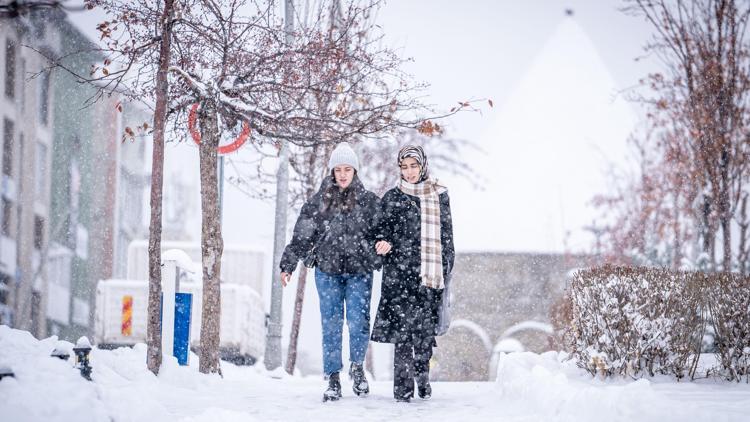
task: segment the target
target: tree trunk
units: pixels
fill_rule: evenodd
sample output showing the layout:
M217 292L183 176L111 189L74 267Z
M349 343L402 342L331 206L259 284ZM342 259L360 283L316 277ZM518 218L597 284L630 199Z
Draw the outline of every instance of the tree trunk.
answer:
M151 210L149 230L149 285L147 331L147 368L157 375L162 361L160 312L161 308L161 246L164 143L168 94L168 86L167 73L170 61L173 0L165 0L164 9L161 20L161 41L159 57L159 66L156 79L153 146L150 203Z
M728 146L723 146L722 149L720 163L720 175L721 179L720 184L720 217L723 239L723 256L722 263L723 271L729 272L732 271L731 227L731 221L732 213L730 203L729 157L729 153L727 150Z
M703 251L708 257L707 268L700 268L704 271L715 271L716 267L715 262L715 241L716 231L711 217L712 207L714 203L711 197L704 195L703 200L703 204L701 208L701 217L703 233Z
M297 289L295 301L294 313L291 328L290 338L287 357L286 372L293 375L294 370L296 363L298 340L301 322L301 318L304 300L304 296L307 273L307 268L303 264L299 271Z
M739 227L740 225L738 255L737 259L738 265L738 271L743 275L747 275L748 265L748 244L747 240L749 223L747 217L747 203L748 195L744 194L740 202Z
M672 220L674 239L674 250L672 267L676 269L681 267L680 266L682 258L682 243L680 223L680 217L679 200L677 194L675 194L672 205L673 209L673 222Z
M220 290L220 275L223 246L218 198L219 199L217 170L219 134L216 103L211 99L203 101L199 116L200 126L202 137L199 149L200 161L201 194L202 216L202 234L203 300L201 325L199 371L203 373L221 373L219 352L220 336L220 313L221 309Z

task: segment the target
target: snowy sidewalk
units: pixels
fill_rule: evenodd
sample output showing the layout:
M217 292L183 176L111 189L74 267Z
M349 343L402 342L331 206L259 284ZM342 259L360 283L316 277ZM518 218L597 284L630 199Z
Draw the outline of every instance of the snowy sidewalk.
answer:
M27 333L0 326L0 364L11 366L17 376L0 380L0 420L5 421L282 421L325 421L336 420L379 421L393 420L404 421L597 421L748 421L750 413L750 385L707 380L693 383L677 383L667 379L605 382L595 380L568 362L558 362L561 356L555 353L540 355L525 353L506 355L499 363L500 381L480 383L433 383L433 399L426 401L417 399L408 404L394 402L389 381L372 382L370 397L354 397L348 378L343 380L344 397L338 402L321 403L325 383L318 377L274 377L259 367L240 367L223 363L224 378L198 374L194 355L190 367L178 367L174 361L167 362L158 378L145 369L145 345L111 351L94 350L91 356L94 382L85 382L69 363L48 356L57 341L53 338L37 341Z

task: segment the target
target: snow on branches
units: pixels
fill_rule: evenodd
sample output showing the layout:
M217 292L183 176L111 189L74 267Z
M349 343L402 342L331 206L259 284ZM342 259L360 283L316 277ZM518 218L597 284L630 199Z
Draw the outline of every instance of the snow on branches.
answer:
M679 378L685 377L692 362L691 342L699 325L700 316L695 295L694 279L683 273L654 269L619 267L605 267L577 272L574 276L570 288L573 311L572 337L574 354L578 359L578 364L593 374L600 373L607 376L617 374L632 376L662 374L673 374Z
M213 98L222 117L231 129L235 120L246 120L253 126L253 140L285 141L300 146L333 143L354 138L375 137L406 127L423 129L426 124L416 115L429 109L415 98L423 86L414 82L400 67L406 60L381 45L382 34L377 34L369 16L379 5L378 1L351 1L334 9L322 8L320 14L306 20L296 19L293 33L285 33L275 12L275 3L271 1L250 4L241 0L221 3L192 0L189 7L183 7L179 24L175 31L176 59L170 69L176 78L173 110L183 110L190 103Z
M671 271L666 269L606 266L577 272L574 276L568 292L572 307L572 321L569 334L569 340L579 365L593 374L633 376L662 374L691 379L696 377L706 326L712 326L716 336L716 350L719 366L708 371L731 380L749 380L750 330L750 279L731 273L708 274L700 272Z

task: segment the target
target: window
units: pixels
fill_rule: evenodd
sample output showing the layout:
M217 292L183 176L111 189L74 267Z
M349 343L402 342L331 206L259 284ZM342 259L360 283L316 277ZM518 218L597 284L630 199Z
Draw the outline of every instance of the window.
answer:
M12 210L12 203L6 199L4 197L1 201L2 205L2 222L1 231L3 235L9 237L11 236Z
M47 179L47 153L48 147L42 143L37 143L35 169L35 196L37 200L44 201L46 193Z
M3 144L3 149L2 170L3 174L12 177L13 163L13 148L14 126L14 122L6 118L4 119Z
M16 70L16 46L14 41L10 39L6 39L5 82L5 95L10 98L14 98L15 94Z
M42 249L44 241L44 226L45 222L44 218L39 216L35 216L34 221L34 245L35 249L40 250Z
M49 97L50 79L50 75L49 71L45 71L38 77L39 83L39 117L42 124L47 125L48 121L49 109Z

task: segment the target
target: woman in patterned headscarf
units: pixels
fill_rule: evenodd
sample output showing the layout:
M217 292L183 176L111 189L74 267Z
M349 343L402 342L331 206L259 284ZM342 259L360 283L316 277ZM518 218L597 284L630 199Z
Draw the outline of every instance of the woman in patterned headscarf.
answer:
M382 289L380 301L371 337L374 341L394 344L394 397L399 401L408 402L414 395L414 381L416 380L419 398L427 399L432 395L429 380L429 363L435 342L439 310L443 297L443 292L453 267L454 253L451 213L447 189L429 177L427 158L421 146L406 146L399 151L398 160L401 176L398 186L386 192L381 202L381 220L378 226L376 249L377 253L384 256Z

